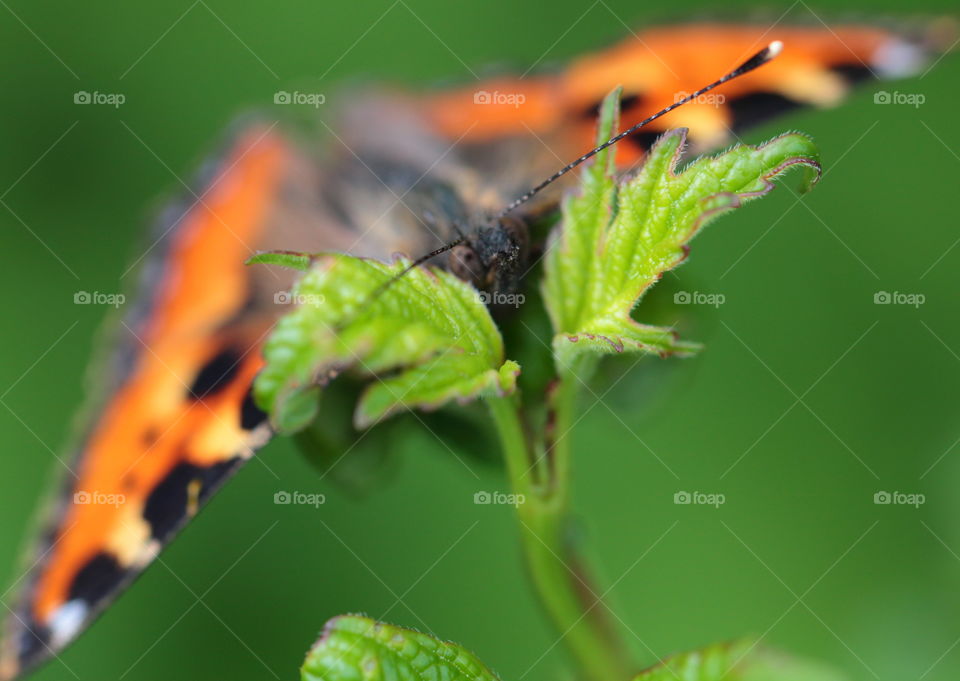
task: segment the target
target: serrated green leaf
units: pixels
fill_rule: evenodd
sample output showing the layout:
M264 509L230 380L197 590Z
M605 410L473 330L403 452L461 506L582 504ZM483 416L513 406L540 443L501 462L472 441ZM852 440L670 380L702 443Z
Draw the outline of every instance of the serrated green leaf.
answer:
M630 319L631 310L663 273L679 265L686 255L686 245L710 220L772 190L773 179L795 165L805 169L804 190L811 188L820 175L818 151L810 139L798 133L783 135L757 147L739 146L713 157L699 159L677 174L676 170L685 140L685 130L675 130L664 135L649 153L639 173L619 184L613 173L613 146L598 156L592 166L585 171L579 194L567 199L562 206L562 219L552 237L545 264L544 297L556 334L554 348L559 366L568 366L582 354L630 351L689 354L697 346L679 342L669 330L643 326ZM597 141L611 137L619 92L612 93L605 101Z
M415 268L385 286L409 264L403 259L390 264L342 255L315 255L311 268L294 287L290 297L298 306L279 321L264 346L266 365L255 381L255 397L279 431L290 432L302 428L316 416L320 386L346 368L377 379L364 391L353 417L357 427L366 427L400 409L414 407L435 408L450 400L466 401L477 397L513 393L519 366L504 359L501 336L476 290L447 272Z
M596 251L603 232L613 218L616 184L613 179L614 146L600 152L582 174L579 194L569 196L563 201L561 221L551 234L548 246L543 284L544 301L556 331L575 331L575 324L590 288L589 282L598 275L594 270L599 263L597 258L588 256ZM596 143L600 144L611 137L619 119L618 103L622 89L617 87L602 103Z
M474 655L458 645L440 641L430 636L411 630L376 622L368 618L357 616L340 616L328 622L320 639L309 652L301 670L302 681L498 681L497 677L480 662Z
M845 677L822 664L794 657L759 647L748 641L738 641L733 643L713 645L699 650L670 657L659 664L639 674L633 681L845 681Z
M656 354L662 357L673 355L688 356L697 352L700 348L699 344L679 340L675 331L661 327L639 324L630 320L612 318L597 321L591 328L590 333L570 334L560 334L554 337L553 349L557 362L560 366L570 366L582 352L597 355L637 352Z

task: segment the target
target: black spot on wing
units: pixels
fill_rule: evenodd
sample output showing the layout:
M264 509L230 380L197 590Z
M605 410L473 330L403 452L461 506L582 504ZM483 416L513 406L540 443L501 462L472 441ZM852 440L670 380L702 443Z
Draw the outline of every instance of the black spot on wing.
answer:
M837 64L830 67L831 71L843 77L846 82L852 85L873 79L875 75L868 66L860 62L854 62L852 63Z
M643 96L638 94L627 94L622 97L620 103L620 108L621 112L627 112L643 104ZM595 121L598 119L602 105L602 100L585 107L580 113L579 117L586 120Z
M121 566L115 557L109 554L101 552L97 554L86 563L75 576L72 582L67 600L79 599L92 606L96 604L114 592L123 582L127 574L127 570Z
M763 122L802 107L802 104L780 94L772 92L761 91L727 99L726 103L732 115L732 129L736 132Z
M267 414L258 407L254 399L252 387L246 394L242 402L240 415L241 427L245 430L252 430L267 420Z
M203 502L234 469L242 461L238 456L208 467L202 467L187 463L177 464L152 492L145 503L143 518L150 524L152 537L162 542L167 540L182 524L187 518L191 484L200 484L197 502Z
M216 392L226 386L236 374L240 367L241 355L235 348L227 347L216 354L207 361L197 374L189 390L192 399L202 399Z
M652 148L657 139L663 134L663 130L655 131L642 129L626 137L630 144L641 151L646 152Z

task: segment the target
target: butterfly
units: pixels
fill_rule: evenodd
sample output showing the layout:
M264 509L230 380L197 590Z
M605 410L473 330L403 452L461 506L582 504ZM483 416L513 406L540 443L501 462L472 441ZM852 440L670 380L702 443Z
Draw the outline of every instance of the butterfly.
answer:
M0 655L0 680L12 679L62 651L153 559L228 478L272 438L272 428L250 393L261 364L260 346L289 301L291 274L242 264L254 253L262 250L335 251L387 260L395 253L422 255L479 287L496 291L517 288L535 250L527 225L555 211L566 185L566 161L590 149L599 103L614 86L623 85L622 126L627 129L682 101L683 105L624 136L617 159L625 172L640 161L662 131L687 127L691 154L708 151L733 141L739 131L799 106L828 106L838 103L855 83L866 78L907 76L923 67L929 50L892 32L868 26L778 28L772 33L760 26L702 24L655 28L576 60L557 72L525 78L501 77L470 87L422 95L382 89L358 90L347 95L324 145L306 143L263 118L238 125L224 151L198 178L196 195L167 207L153 228L151 257L142 272L135 304L117 329L109 363L97 369L105 387L92 414L24 579L25 588L7 620ZM696 89L757 52L772 36L783 42L783 53L770 63L709 92Z

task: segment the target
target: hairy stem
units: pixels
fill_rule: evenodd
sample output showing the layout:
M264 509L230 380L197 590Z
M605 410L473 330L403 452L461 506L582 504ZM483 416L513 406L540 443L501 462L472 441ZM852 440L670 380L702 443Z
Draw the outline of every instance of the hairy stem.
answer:
M513 491L524 496L524 502L517 507L524 553L529 573L542 604L574 657L589 681L627 681L631 670L619 642L598 616L603 608L585 578L565 532L568 520L569 480L569 439L562 436L571 426L576 390L561 387L557 395L556 420L561 436L545 454L549 461L546 479L538 472L545 469L539 466L520 420L516 398L495 398L488 401L501 440Z

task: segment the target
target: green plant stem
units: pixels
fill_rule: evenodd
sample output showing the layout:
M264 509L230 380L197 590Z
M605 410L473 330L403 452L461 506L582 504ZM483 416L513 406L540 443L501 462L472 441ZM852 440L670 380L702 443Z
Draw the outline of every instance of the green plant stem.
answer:
M589 681L628 681L631 669L617 639L597 616L602 608L589 588L564 534L568 518L569 482L569 447L565 436L547 455L551 460L548 479L542 479L530 442L526 436L519 416L516 398L491 398L488 403L501 440L513 492L524 496L524 501L517 507L524 553L530 575L541 602L585 675ZM563 413L557 415L568 427L571 423L576 390L568 389L571 394L558 395Z

